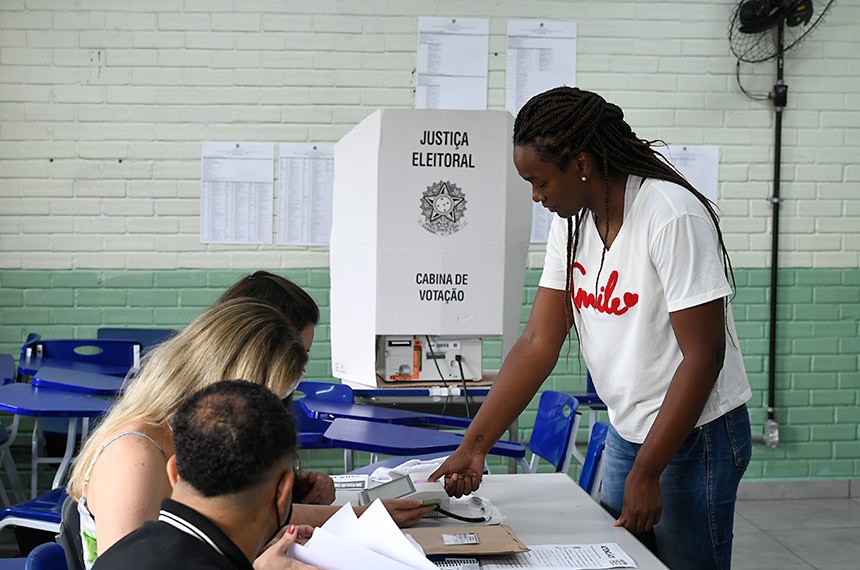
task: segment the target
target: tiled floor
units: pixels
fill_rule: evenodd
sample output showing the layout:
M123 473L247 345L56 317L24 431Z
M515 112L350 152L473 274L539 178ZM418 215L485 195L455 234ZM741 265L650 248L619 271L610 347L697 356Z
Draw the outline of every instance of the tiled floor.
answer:
M846 569L855 570L860 567L860 500L845 498L818 498L814 499L790 499L744 500L738 502L736 508L733 553L733 570L755 570Z

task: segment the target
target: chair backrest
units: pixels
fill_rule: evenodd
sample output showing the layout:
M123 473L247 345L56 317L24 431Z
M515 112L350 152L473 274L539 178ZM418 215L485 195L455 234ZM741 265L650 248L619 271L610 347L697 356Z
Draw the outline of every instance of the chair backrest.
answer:
M601 461L609 426L606 422L595 422L592 428L588 447L579 480L579 485L594 498L596 499L599 493L601 469Z
M303 393L306 397L329 401L338 401L350 403L354 403L354 397L352 389L348 386L344 384L328 382L314 381L301 381L295 391Z
M16 369L13 357L8 354L0 354L0 384L5 384L14 382L16 375Z
M65 554L62 547L56 543L45 543L36 547L27 557L25 565L25 570L68 570L66 562Z
M60 531L56 538L57 543L63 548L65 555L66 563L69 570L84 570L83 551L80 530L80 516L77 508L78 504L76 500L71 496L67 496L61 508L61 516Z
M578 403L576 398L568 394L552 390L546 390L541 394L534 426L529 442L529 446L533 455L529 471L534 472L537 466L537 457L541 457L551 463L555 468L556 472L567 472L570 461L572 440L579 423L579 417L577 413Z
M142 345L139 341L131 340L82 339L37 339L25 344L22 348L21 358L33 357L44 358L86 363L135 367L139 366Z
M105 327L97 329L97 339L124 340L131 340L140 342L144 351L146 351L159 344L167 340L178 333L176 329L120 328Z
M300 433L322 433L330 426L331 422L326 420L309 417L295 402L302 395L306 398L328 401L354 403L354 396L351 388L345 384L317 381L301 381L297 387L291 398L293 414L297 424L297 428Z

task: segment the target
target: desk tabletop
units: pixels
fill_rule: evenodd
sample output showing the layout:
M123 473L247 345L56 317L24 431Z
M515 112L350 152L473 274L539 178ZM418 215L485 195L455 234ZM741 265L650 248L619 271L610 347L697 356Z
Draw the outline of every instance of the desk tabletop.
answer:
M306 397L296 401L296 405L310 418L323 419L345 418L405 425L428 424L432 425L467 428L471 422L468 419L442 415L369 405L353 404L346 402L322 400L310 397Z
M457 448L462 440L462 435L430 429L379 422L374 422L343 418L335 418L324 434L324 438L331 442L332 446L383 454L405 456L452 451ZM519 458L525 456L525 446L522 444L500 441L490 449L490 454Z
M506 518L505 524L510 525L518 537L527 545L550 544L591 544L605 542L617 542L636 562L640 570L666 570L665 566L626 529L613 526L615 520L565 473L545 473L544 474L486 475L476 494L485 497L501 510ZM432 525L437 523L421 521L420 525Z
M112 397L118 395L122 388L124 381L123 377L71 369L54 367L42 367L33 375L32 382L33 386L100 396Z
M18 415L34 417L91 417L101 415L111 406L111 401L87 395L64 391L35 387L27 383L14 383L0 386L0 410Z

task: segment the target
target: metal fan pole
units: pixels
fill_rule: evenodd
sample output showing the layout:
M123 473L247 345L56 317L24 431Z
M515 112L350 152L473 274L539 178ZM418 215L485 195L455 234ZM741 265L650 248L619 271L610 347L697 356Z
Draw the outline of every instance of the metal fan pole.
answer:
M782 116L787 100L787 87L784 82L784 21L781 21L777 29L777 79L772 95L775 113L774 164L773 193L770 199L773 211L771 268L770 295L769 352L768 388L768 398L767 419L764 425L763 438L765 444L770 447L776 447L779 443L779 426L775 417L776 407L775 402L776 380L776 333L777 311L778 272L779 219L780 209L780 177Z

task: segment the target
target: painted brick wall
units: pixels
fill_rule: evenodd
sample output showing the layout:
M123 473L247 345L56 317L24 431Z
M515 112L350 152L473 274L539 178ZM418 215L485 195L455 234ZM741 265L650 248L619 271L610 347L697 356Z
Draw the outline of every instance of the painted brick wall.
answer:
M199 154L202 140L239 140L276 142L335 141L377 107L412 107L418 17L425 14L490 18L489 107L503 107L506 20L538 18L573 20L578 22L577 83L622 105L639 136L682 144L712 144L721 146L720 197L727 242L738 267L764 267L768 264L773 113L769 102L752 102L735 85L735 62L729 50L726 30L735 0L576 2L556 0L318 0L152 0L2 0L0 14L0 267L34 269L133 269L291 267L326 267L325 249L200 245L199 240ZM783 264L795 267L860 267L860 83L860 0L839 0L832 16L787 58L785 69L790 91L784 125ZM775 81L773 63L742 66L741 75L748 90L765 94ZM534 268L542 261L538 250L530 257Z
M777 371L777 419L780 424L780 447L772 449L756 444L749 478L850 478L860 476L860 279L860 269L784 269L780 275L780 292ZM182 327L199 314L244 273L238 270L98 271L0 270L0 351L17 354L28 332L38 332L48 337L92 337L99 326L126 326ZM749 404L754 434L760 434L766 414L768 302L769 270L736 270L737 292L732 308L754 394ZM329 276L327 269L296 269L281 272L307 289L321 307L321 319L306 376L313 379L331 379L328 298ZM569 359L562 359L544 387L575 392L585 390L573 342ZM308 452L305 463L334 470L342 469L342 454ZM523 303L523 325L535 293L540 271L528 270ZM490 343L485 350L485 368L499 367L499 343ZM535 401L521 418L522 438L527 439L534 419Z
M29 330L52 336L91 336L99 325L183 326L248 268L277 268L310 290L324 310L309 373L328 377L328 256L325 248L200 245L198 236L200 141L235 140L278 142L334 141L378 107L412 107L413 101L418 16L486 17L490 19L489 107L503 107L506 20L541 18L578 21L577 83L621 105L639 136L681 144L720 145L720 198L725 236L739 277L735 313L755 394L751 407L757 433L764 416L768 279L773 123L771 104L749 100L738 91L726 31L734 0L575 2L564 0L317 0L150 0L0 0L0 351L16 353ZM858 341L860 275L860 36L860 0L841 0L819 30L787 56L785 71L790 90L784 122L781 282L777 404L783 445L773 451L757 445L750 473L755 477L855 477L860 473ZM743 85L757 93L767 92L775 80L773 63L742 66ZM582 389L574 348L569 374L562 363L546 385L563 389ZM522 318L535 292L538 270L528 272ZM541 247L529 254L532 269L542 265ZM527 435L532 412L526 412L523 435ZM336 468L338 457L324 459Z

